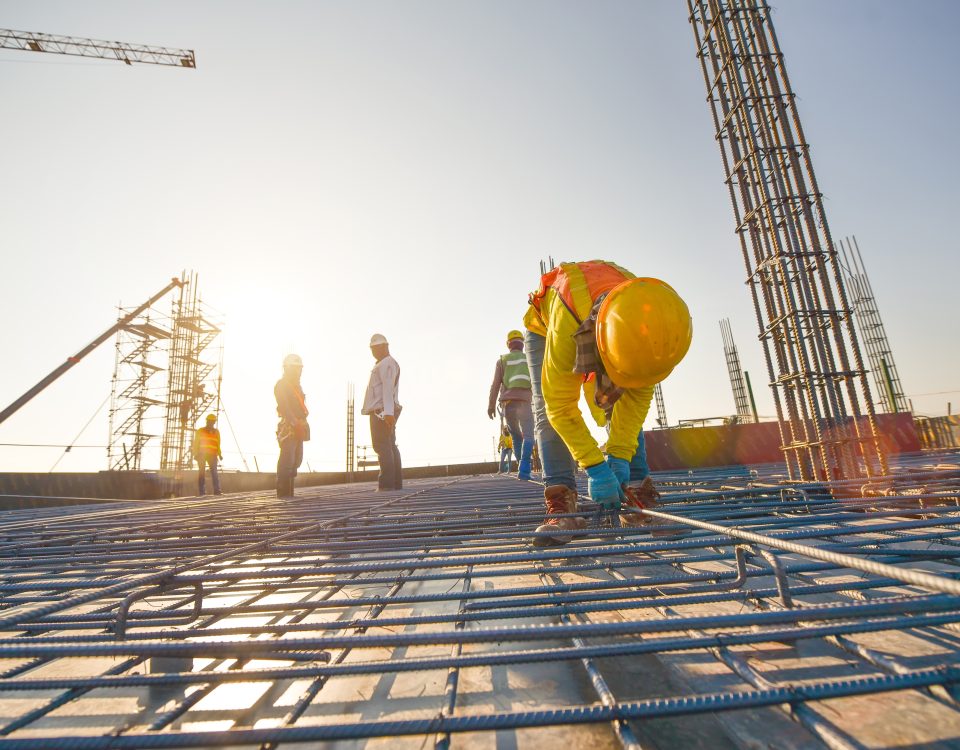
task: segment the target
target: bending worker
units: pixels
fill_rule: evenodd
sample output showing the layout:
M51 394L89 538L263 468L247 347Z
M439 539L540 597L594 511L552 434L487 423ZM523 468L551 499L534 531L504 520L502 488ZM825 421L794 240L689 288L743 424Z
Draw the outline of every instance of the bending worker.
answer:
M575 475L577 463L587 471L589 496L603 508L636 510L654 503L658 495L649 476L642 428L656 383L662 381L682 359L691 344L692 322L686 304L669 285L656 279L640 278L612 263L600 261L561 264L542 277L538 291L532 294L524 321L526 328L526 354L530 370L537 441L543 469L547 518L532 541L535 546L563 544L586 525L585 519L568 515L578 513ZM591 434L578 406L582 390L599 425L610 424L605 458ZM632 527L645 523L641 513L622 514L621 522Z
M193 455L198 464L199 471L198 486L198 496L205 496L205 476L206 466L209 465L215 495L222 495L218 470L218 460L222 460L219 431L215 426L217 418L213 413L206 416L205 426L197 429L195 433L192 448Z
M518 461L518 479L531 480L531 456L534 445L534 424L531 403L531 381L526 357L523 351L524 346L523 335L519 330L508 332L506 344L509 351L498 358L489 395L488 412L489 419L494 419L496 412L495 406L498 396L503 415L512 438L513 449Z
M280 421L277 428L277 435L280 451L277 467L277 498L292 498L294 494L294 484L296 475L303 458L303 443L310 439L310 430L306 419L308 411L305 405L305 396L300 383L303 366L302 358L295 354L288 354L283 361L283 375L275 385L274 392Z

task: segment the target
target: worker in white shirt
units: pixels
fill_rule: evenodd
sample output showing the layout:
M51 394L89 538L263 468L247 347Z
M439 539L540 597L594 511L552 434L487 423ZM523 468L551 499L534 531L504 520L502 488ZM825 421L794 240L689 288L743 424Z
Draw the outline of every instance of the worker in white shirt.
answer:
M390 354L388 340L381 334L374 334L370 341L371 352L376 360L366 391L361 413L370 416L372 445L377 455L380 468L378 483L379 491L402 490L402 467L401 458L396 442L396 423L402 409L397 400L400 372L400 366Z

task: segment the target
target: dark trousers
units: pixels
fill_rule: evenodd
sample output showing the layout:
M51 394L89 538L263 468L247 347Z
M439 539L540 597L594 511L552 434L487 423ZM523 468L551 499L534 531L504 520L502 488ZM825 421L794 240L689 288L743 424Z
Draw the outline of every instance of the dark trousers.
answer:
M205 475L206 465L209 464L213 484L214 494L220 494L221 490L218 469L218 457L215 455L211 456L206 456L196 459L199 467L198 488L198 495L205 495Z
M396 442L396 436L395 427L388 426L385 421L371 414L371 439L374 451L377 453L380 470L378 481L379 490L402 489L402 466L401 457Z
M303 458L303 441L291 436L279 442L280 454L277 466L277 488L280 495L284 496L293 494L294 480Z

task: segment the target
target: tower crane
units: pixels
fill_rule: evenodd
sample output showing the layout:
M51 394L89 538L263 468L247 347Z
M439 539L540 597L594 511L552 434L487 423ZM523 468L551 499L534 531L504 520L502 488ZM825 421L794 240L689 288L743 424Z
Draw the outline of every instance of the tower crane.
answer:
M191 68L196 68L195 54L193 50L127 43L5 29L0 29L0 49L11 49L123 61L127 65L139 63Z

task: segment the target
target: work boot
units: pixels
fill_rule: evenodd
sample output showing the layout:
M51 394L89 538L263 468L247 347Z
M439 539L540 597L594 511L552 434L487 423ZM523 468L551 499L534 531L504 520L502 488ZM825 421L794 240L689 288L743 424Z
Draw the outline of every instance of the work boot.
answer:
M582 532L587 526L586 520L581 517L568 517L558 518L550 516L578 513L578 496L576 491L564 485L553 485L545 488L544 493L547 517L544 523L535 530L539 533L546 532L557 532L551 536L537 536L532 539L531 544L536 547L555 546L565 544L578 536L585 536Z

